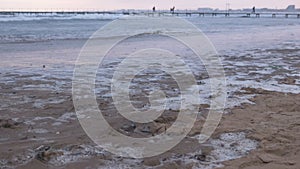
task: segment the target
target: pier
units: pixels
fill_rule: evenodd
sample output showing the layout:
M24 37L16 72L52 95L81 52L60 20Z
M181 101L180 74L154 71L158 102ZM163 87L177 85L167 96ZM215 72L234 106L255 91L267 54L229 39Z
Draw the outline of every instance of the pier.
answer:
M120 12L108 11L0 11L0 15L7 15L11 16L24 15L74 15L78 14L82 15L91 14L115 15L132 15L159 16L183 16L190 17L194 16L205 17L240 17L249 18L253 17L258 18L262 17L277 18L277 17L284 18L300 18L300 12L298 13L279 12L275 13L269 12L259 12L255 13L247 12L209 12L187 11L185 12L181 11L177 12L161 11L153 12L141 11L137 12L127 11Z

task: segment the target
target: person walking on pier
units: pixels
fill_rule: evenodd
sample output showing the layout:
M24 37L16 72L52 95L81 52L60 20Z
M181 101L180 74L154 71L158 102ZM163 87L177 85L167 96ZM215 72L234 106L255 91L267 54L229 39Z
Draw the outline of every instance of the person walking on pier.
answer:
M252 13L255 13L255 5L252 9Z
M152 9L153 11L154 13L156 9L154 5Z
M175 12L175 7L174 5L171 9L170 7L170 12L173 13Z

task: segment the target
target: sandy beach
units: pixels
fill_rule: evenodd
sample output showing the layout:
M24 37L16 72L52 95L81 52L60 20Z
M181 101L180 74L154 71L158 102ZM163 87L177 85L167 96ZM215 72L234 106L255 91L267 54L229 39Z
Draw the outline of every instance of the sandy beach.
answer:
M227 100L221 121L213 135L204 145L199 143L199 135L210 108L209 78L204 66L200 61L193 60L193 54L179 43L157 34L146 34L129 39L119 44L105 59L102 66L98 71L96 81L96 91L97 101L104 117L114 129L125 135L132 137L149 137L162 133L173 124L179 111L177 106L171 106L155 121L145 124L139 124L131 122L120 115L114 106L110 92L110 81L114 71L125 55L139 48L160 47L174 52L181 56L192 69L197 81L203 101L200 105L199 114L192 130L182 142L172 149L159 156L141 159L126 158L117 156L104 150L93 142L83 130L77 118L72 99L72 80L74 65L79 52L89 36L100 26L110 21L106 20L92 28L80 27L78 23L94 25L95 20L87 21L65 21L70 24L63 25L61 29L67 32L72 23L82 29L89 29L87 34L75 33L64 38L60 36L43 39L44 35L38 37L38 40L25 36L12 42L2 38L0 44L0 70L0 168L79 168L146 168L165 169L184 168L188 169L201 168L230 168L257 169L262 168L271 169L300 169L300 154L300 46L299 36L300 21L295 19L286 20L291 25L277 24L281 19L271 21L267 18L263 25L261 20L255 20L243 18L237 18L243 24L239 25L235 24L235 30L230 32L232 25L225 28L221 25L238 22L234 19L223 21L224 18L200 21L191 19L211 40L219 53L226 74L227 86ZM147 97L152 89L159 87L164 90L168 97L176 99L180 93L174 79L169 75L159 70L140 72L132 82L130 97L131 101L136 108L143 109L149 104ZM55 25L62 21L49 20L42 24L43 28L48 25ZM28 24L25 22L13 22L9 24ZM240 30L244 28L249 28L248 34ZM255 22L258 26L247 27ZM10 29L0 22L0 26ZM26 21L40 25L34 21ZM210 27L216 27L215 32ZM33 29L33 34L39 32Z

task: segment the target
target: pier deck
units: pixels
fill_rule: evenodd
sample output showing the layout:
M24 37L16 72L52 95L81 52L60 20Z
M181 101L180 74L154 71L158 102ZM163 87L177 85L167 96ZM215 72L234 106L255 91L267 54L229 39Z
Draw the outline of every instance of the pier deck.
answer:
M248 17L246 18L254 17L258 18L263 16L264 17L269 17L274 18L278 17L289 18L289 17L300 18L300 12L298 13L279 12L275 13L269 12L260 12L256 13L246 12L172 12L174 13L164 11L150 12L123 12L103 11L0 11L0 15L53 15L62 15L83 14L81 15L88 14L97 14L110 15L108 14L114 15L112 14L119 15L141 15L152 16L156 15L161 16L168 16L172 15L177 16L189 16L210 17L214 17L218 16L229 17Z

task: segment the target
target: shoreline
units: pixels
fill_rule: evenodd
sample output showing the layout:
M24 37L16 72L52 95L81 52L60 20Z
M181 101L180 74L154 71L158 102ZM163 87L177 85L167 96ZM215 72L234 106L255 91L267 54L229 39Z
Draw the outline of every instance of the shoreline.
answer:
M0 132L5 133L0 143L1 152L10 152L1 156L0 159L18 160L12 163L20 164L20 168L30 168L34 166L43 167L61 167L72 168L77 165L82 166L88 165L104 167L123 165L139 168L145 168L152 166L157 168L192 167L195 163L199 168L222 167L226 168L251 167L281 167L285 165L290 168L296 168L300 165L294 160L285 160L290 156L295 159L298 155L285 154L281 149L293 150L297 154L298 149L290 149L291 140L295 140L295 146L299 148L298 138L289 135L289 127L297 126L300 98L299 91L284 92L268 91L263 89L247 87L247 85L236 84L229 81L230 91L228 103L234 103L227 108L219 126L208 143L201 145L197 142L197 136L206 117L209 105L201 104L201 115L187 138L180 144L170 151L160 156L142 160L138 160L119 158L94 147L95 145L82 130L74 111L70 88L70 79L64 79L62 75L54 76L49 71L47 76L42 75L48 71L35 74L28 73L24 75L11 73L0 74L4 79L10 79L14 82L6 83L0 82L1 96L2 103L0 109L2 113ZM98 98L98 102L104 109L104 114L120 133L141 136L146 136L154 132L163 132L156 129L165 124L169 126L174 119L175 114L170 111L163 119L150 126L150 130L146 130L141 126L137 126L136 130L131 130L126 121L120 120L111 108L109 96L106 96L101 90L97 93L106 97ZM289 78L277 79L279 85L281 84L295 86L300 86L297 82L297 76L290 76ZM272 138L274 122L273 118L277 119L276 124L284 124L277 129L283 133L279 141ZM263 72L259 77L256 73L251 76L258 78L262 81L270 76L279 76L278 71L267 73ZM274 144L274 152L262 146ZM228 76L236 75L235 71L226 71ZM229 134L225 140L220 139L221 134ZM222 157L217 154L221 152L230 153ZM113 61L106 64L109 67L117 63ZM233 147L226 147L227 142L232 142ZM249 59L239 58L243 64ZM282 140L286 145L275 145ZM262 125L265 127L272 126L264 129L263 131L259 130ZM248 149L240 148L239 144L244 145ZM51 150L40 150L49 147ZM201 83L207 83L203 78ZM213 152L219 148L220 152ZM298 131L293 131L295 136ZM8 162L2 163L9 166ZM86 150L92 152L90 155ZM196 152L194 147L198 147Z
M233 38L234 44L226 44L229 28L219 29L221 33L211 33L210 36L216 36L215 40L221 39L217 46L226 48L226 52L221 53L221 59L226 73L228 98L223 116L219 126L209 141L204 144L199 144L200 130L207 116L211 96L209 90L210 82L206 71L201 61L195 59L191 52L177 42L163 37L153 37L142 35L119 44L104 60L102 67L99 67L95 84L98 105L106 119L116 130L125 135L136 137L149 137L163 132L172 125L178 114L178 106L173 106L165 111L161 117L148 124L134 124L121 117L113 105L110 88L111 79L114 71L123 58L134 51L150 47L158 47L172 51L182 57L194 73L202 98L198 118L193 129L185 139L173 149L159 156L145 159L135 159L118 157L96 146L88 137L79 124L73 104L72 91L72 79L74 64L84 40L60 40L35 43L5 44L0 44L1 49L6 49L0 55L1 60L0 85L0 135L0 168L82 168L86 167L97 168L154 168L158 169L173 168L215 168L219 167L228 168L283 168L294 169L299 168L299 140L300 84L299 40L295 40L298 32L293 33L298 25L290 25L291 30L280 32L279 36L270 37L275 32L282 29L283 25L276 27L265 27L273 30L267 33L260 32L257 36L266 35L261 38L242 42L245 38L252 39L251 35L233 37L230 35L242 35L240 27L231 32L229 37ZM179 93L174 80L167 74L161 71L143 71L136 75L131 85L130 101L136 108L149 108L148 100L149 92L159 87L176 100ZM260 47L239 48L251 42L261 42L255 45L265 44ZM65 25L64 29L69 31L69 27ZM255 33L257 27L250 30ZM273 41L272 45L267 42Z

